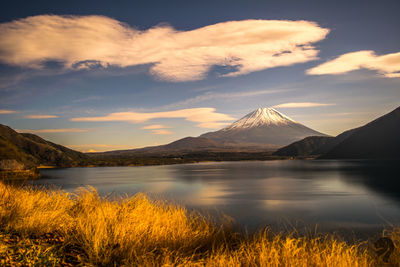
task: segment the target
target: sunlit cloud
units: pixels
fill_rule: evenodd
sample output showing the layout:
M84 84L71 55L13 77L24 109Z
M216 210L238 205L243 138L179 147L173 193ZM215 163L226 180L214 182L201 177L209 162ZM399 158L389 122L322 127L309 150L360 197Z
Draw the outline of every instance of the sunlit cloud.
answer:
M122 67L149 64L150 72L159 79L178 82L203 79L213 66L222 66L233 71L221 76L235 76L280 66L286 66L315 60L319 51L311 44L324 39L329 31L314 22L306 21L271 20L248 20L223 22L187 31L179 31L168 25L160 25L142 31L114 19L103 16L73 16L39 15L0 24L0 62L11 65L38 69L43 68L47 61L56 61L61 63L65 69L87 69L112 66Z
M221 113L215 112L215 108L194 108L190 109L183 109L171 111L159 112L148 113L132 112L126 112L112 113L108 115L104 116L96 117L85 117L71 118L70 121L89 122L119 121L124 121L134 123L143 123L147 121L152 119L169 118L182 118L192 122L196 122L198 127L205 128L216 128L217 125L224 122L234 120L234 118L228 115Z
M15 131L22 133L31 133L35 134L40 133L77 133L86 132L90 131L88 129L72 128L63 128L59 129L18 129Z
M154 125L149 125L141 127L141 129L147 130L151 130L152 134L159 135L169 135L173 134L173 132L165 129L166 128L170 128L170 127L160 124L152 124Z
M157 130L152 130L152 134L159 135L170 135L174 133L170 131L165 129L155 129Z
M141 127L141 129L147 130L162 129L166 128L170 128L170 127L160 124L152 124L154 125L149 125Z
M374 51L359 51L355 52L344 54L334 59L324 63L316 67L307 70L307 74L312 75L320 75L329 74L334 75L341 74L356 70L363 69L375 70L383 76L389 78L395 78L400 77L400 52L383 55L380 56L376 55Z
M324 103L306 102L292 102L288 103L285 103L273 106L275 108L304 108L315 107L328 106L332 106L336 104L332 103Z
M17 113L17 111L4 109L0 109L0 114L10 114Z
M26 115L28 116L24 116L24 118L31 119L45 119L54 118L58 118L58 116L52 115Z

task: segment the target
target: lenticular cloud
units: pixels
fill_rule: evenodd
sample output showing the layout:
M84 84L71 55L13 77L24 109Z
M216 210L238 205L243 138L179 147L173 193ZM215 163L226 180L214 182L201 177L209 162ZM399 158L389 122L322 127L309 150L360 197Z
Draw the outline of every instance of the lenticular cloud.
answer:
M203 79L213 66L226 66L233 71L223 75L235 76L278 66L287 66L316 59L318 51L312 44L325 38L329 30L309 21L256 20L231 21L220 23L188 31L180 31L166 25L156 26L147 30L139 30L113 19L102 16L70 16L40 15L0 24L0 62L11 65L32 68L42 68L47 61L58 61L67 69L89 69L95 66L107 67L111 66L124 67L147 64L150 66L150 73L160 79L178 82Z
M340 56L306 71L306 73L310 75L332 75L341 74L356 70L363 69L375 70L379 73L384 77L391 78L400 78L400 52L383 55L376 55L374 51L368 50L362 50L364 51L359 51L347 53Z

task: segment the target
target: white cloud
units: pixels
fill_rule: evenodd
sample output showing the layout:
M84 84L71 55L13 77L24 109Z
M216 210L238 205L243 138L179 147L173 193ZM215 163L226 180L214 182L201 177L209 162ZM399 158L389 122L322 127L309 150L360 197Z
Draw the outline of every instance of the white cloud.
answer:
M303 108L314 107L327 106L331 106L336 104L330 103L324 103L306 102L292 102L290 103L285 103L273 106L275 108Z
M162 129L166 128L170 128L170 127L163 125L159 124L155 124L153 125L149 125L141 127L141 129L149 130Z
M28 116L24 116L24 118L31 119L45 119L54 118L58 118L58 116L52 115L26 115Z
M400 77L400 52L383 55L380 56L376 55L374 51L367 51L360 51L348 53L342 55L334 59L324 63L316 67L307 70L307 74L312 75L337 74L341 74L356 70L363 69L361 68L367 69L374 70L381 74L385 77L391 78Z
M10 114L17 113L17 111L4 109L0 109L0 114Z
M87 132L88 130L89 129L71 128L64 128L60 129L18 129L15 131L22 133L34 133L32 134L41 133L65 133L69 132L76 133Z
M162 129L155 129L157 130L152 130L152 134L161 135L170 135L174 133L168 130Z
M125 121L133 123L142 123L152 119L161 118L183 118L189 121L198 123L197 127L206 128L214 128L219 124L226 121L231 121L235 119L228 115L220 113L215 112L215 108L193 108L191 109L183 109L171 111L157 112L148 113L132 112L124 112L112 113L108 115L99 117L85 117L71 118L70 121L89 121L93 122L112 121Z
M310 21L258 20L228 21L188 31L179 31L167 25L158 26L142 31L105 16L72 16L40 15L0 24L0 61L6 64L34 68L43 68L43 63L50 61L61 62L66 69L87 69L112 65L122 67L150 64L150 72L160 79L178 82L203 79L214 64L235 69L224 76L235 76L279 66L287 66L316 59L318 51L312 44L325 38L329 31Z

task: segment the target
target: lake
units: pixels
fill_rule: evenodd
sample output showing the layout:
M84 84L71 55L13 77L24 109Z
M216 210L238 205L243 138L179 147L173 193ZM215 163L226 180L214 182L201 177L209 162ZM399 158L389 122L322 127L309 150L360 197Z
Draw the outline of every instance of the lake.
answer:
M183 205L189 209L197 210L216 218L221 218L223 214L233 218L237 225L244 229L253 230L268 226L281 229L306 228L313 231L317 224L320 231L332 231L361 232L376 231L392 224L400 225L400 161L392 161L278 160L270 161L216 162L191 164L136 167L108 167L53 169L41 169L42 179L33 181L34 184L44 185L54 185L72 193L79 187L94 186L101 195L117 196L122 195L133 195L139 192L144 192L156 199L164 199Z

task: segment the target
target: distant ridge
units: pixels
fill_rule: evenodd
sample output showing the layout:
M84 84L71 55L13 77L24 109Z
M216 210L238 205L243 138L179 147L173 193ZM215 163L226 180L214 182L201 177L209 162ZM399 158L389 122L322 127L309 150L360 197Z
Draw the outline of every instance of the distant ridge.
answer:
M116 155L143 154L150 154L165 155L179 153L185 153L203 151L208 151L216 149L222 149L222 145L212 140L206 138L196 137L186 137L165 145L147 147L136 149L122 150L105 152L91 153L92 154L102 154L106 155L111 153Z

